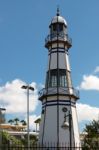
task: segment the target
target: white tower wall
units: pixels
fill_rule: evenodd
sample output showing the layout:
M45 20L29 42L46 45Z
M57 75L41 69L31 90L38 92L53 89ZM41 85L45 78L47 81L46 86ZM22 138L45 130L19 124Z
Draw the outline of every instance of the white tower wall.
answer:
M68 129L67 127L67 129L63 129L62 126L64 119L64 114L62 110L64 106L65 107L69 110L67 111L71 111L72 116L72 120L71 125L73 128L71 132L72 136L73 142L78 143L78 146L80 141L78 125L77 116L75 101L75 99L69 100L68 101L68 97L61 97L63 96L59 97L59 105L60 103L59 108L59 139L61 142L62 143L69 143L69 139L70 133ZM46 114L46 118L44 123L44 115L43 113L41 117L42 119L40 129L40 131L43 131L43 127L44 129L44 136L42 132L40 132L40 138L41 141L39 142L42 142L42 135L43 135L43 139L44 143L49 143L49 142L53 143L57 143L57 103L56 98L58 97L52 97L48 99L47 100ZM72 103L72 106L70 106L70 103ZM45 111L45 106L44 109ZM68 117L67 120L68 122ZM50 138L50 142L49 140ZM76 136L73 136L74 135Z
M68 69L66 70L70 71L70 67L68 55L69 54L59 53L59 68L62 69ZM48 71L50 66L50 69L57 69L57 62L56 64L57 60L57 53L53 53L49 56L49 59L48 60L52 59L51 60L51 61L52 62L48 61ZM54 52L56 50L52 51ZM59 49L59 51L60 51L60 50ZM49 63L50 62L50 65Z

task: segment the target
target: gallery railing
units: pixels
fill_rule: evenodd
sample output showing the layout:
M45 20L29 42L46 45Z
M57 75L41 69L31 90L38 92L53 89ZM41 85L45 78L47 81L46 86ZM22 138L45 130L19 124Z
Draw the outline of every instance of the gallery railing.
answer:
M72 40L73 39L69 38L68 34L66 34L62 32L58 33L59 34L56 33L50 34L46 37L45 41L45 45L49 44L47 43L53 41L59 39L57 40L67 41L69 45L72 45Z
M43 89L39 91L39 99L40 99L45 96L48 96L56 94L64 95L68 95L76 97L78 100L79 98L79 91L73 88L67 88L59 87L57 92L57 87L55 88L47 88L49 89L43 88Z

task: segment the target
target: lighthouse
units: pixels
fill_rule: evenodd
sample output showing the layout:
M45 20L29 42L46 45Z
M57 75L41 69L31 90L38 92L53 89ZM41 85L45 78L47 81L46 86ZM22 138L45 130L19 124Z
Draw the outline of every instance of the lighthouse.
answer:
M78 123L77 117L76 102L79 98L79 93L73 86L71 76L71 72L69 60L69 50L72 46L72 42L71 38L69 38L67 30L68 28L66 20L60 15L59 9L57 9L57 13L55 17L53 17L49 26L49 34L45 40L45 46L48 50L48 64L46 74L45 88L40 91L39 94L39 100L40 100L42 104L41 121L40 125L39 142L43 144L48 143L56 143L60 146L60 143L69 144L71 148L74 144L74 143L79 145L80 141Z

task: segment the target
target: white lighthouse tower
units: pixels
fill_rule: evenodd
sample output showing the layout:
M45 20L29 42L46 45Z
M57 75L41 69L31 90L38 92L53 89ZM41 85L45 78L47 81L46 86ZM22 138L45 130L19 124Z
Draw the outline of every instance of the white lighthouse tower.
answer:
M76 107L76 102L78 98L79 100L79 95L78 91L73 88L71 77L71 71L69 61L69 49L72 45L71 40L68 35L67 30L67 23L65 19L61 16L60 17L59 9L57 9L57 14L52 20L49 26L50 32L45 41L45 46L48 50L48 66L46 74L46 79L45 88L40 91L39 94L39 99L42 103L42 110L41 119L40 130L39 139L40 143L44 144L47 143L57 143L59 146L61 142L66 144L66 143L72 146L76 143L78 145L80 142L78 125Z

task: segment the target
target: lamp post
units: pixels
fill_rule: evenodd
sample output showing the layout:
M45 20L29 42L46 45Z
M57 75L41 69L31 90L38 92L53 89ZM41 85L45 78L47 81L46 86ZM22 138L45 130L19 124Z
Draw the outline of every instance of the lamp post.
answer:
M27 91L27 136L28 148L28 150L30 146L30 142L29 129L29 90L34 91L34 88L29 85L24 85L20 88L28 90Z
M69 137L70 149L72 149L72 140L71 136L72 138L71 131L71 124L72 116L70 112L71 111L66 110L68 109L64 107L62 110L63 110L64 114L64 119L63 123L61 127L64 129L70 128L69 129ZM66 121L66 119L68 116L69 122ZM69 114L66 114L67 113Z
M4 123L5 119L4 115L3 117L3 112L7 111L6 110L5 108L0 108L0 147L2 144L2 129L1 124Z

